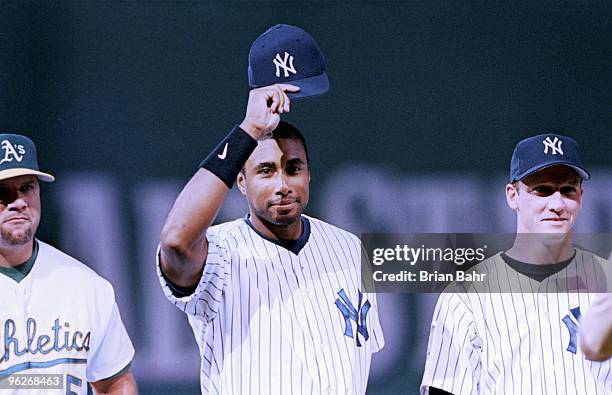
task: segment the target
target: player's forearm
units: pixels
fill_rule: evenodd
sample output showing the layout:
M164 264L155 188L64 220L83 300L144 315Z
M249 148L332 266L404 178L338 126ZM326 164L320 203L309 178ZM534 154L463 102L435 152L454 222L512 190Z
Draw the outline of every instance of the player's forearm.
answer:
M180 286L191 286L197 279L197 275L201 272L206 259L207 245L205 235L208 228L213 222L222 204L229 189L219 178L206 169L200 168L182 190L168 216L161 233L160 250L162 270L174 283Z
M212 224L222 205L229 188L216 176L206 169L200 168L182 190L175 202L167 218L162 231L162 247L166 246L184 253L191 249L194 242L201 240L207 228Z
M121 395L134 395L138 394L137 386L135 380L133 376L130 372L127 372L114 379L110 380L103 380L92 383L94 389L96 394Z

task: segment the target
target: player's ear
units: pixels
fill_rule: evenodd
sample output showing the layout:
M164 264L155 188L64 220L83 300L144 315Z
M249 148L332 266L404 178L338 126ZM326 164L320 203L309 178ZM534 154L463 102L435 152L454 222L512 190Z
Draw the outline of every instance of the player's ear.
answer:
M584 194L584 190L582 186L582 183L580 183L579 190L578 198L579 212L581 209L581 207Z
M241 170L237 177L236 184L241 193L246 196L245 180L246 180L244 172L244 170Z
M508 183L505 188L506 198L508 205L512 210L516 210L518 206L518 183L517 181L516 185Z

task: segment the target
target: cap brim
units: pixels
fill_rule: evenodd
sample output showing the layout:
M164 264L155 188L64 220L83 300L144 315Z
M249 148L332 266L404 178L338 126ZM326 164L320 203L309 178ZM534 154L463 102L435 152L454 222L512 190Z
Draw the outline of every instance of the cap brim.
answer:
M47 173L42 172L27 168L14 168L10 169L0 171L0 180L2 180L14 177L25 175L36 175L39 180L47 182L53 182L55 179L55 177Z
M287 94L290 99L298 99L310 97L314 97L319 96L325 93L329 90L329 80L326 72L315 76L297 80L293 80L288 82L289 84L299 86L301 91L294 93L287 92Z
M514 181L521 180L543 169L551 167L557 165L564 165L569 167L575 170L583 180L588 180L590 177L590 173L585 169L569 163L562 161L554 161L556 162L551 162L541 165L535 166L525 171L517 176Z

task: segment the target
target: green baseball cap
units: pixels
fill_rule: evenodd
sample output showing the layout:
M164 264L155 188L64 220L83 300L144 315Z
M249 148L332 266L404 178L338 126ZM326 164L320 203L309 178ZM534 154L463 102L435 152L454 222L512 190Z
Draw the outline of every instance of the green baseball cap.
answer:
M53 176L47 173L40 171L37 160L36 148L32 140L25 136L17 134L0 134L0 180L25 175L36 175L40 181L51 182L55 180Z

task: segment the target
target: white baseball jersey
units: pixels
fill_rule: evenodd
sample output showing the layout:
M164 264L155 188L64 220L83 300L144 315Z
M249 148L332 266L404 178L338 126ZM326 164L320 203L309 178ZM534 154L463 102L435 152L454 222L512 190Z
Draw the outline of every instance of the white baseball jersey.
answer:
M382 349L384 342L379 322L375 294L361 294L360 273L361 246L358 237L314 218L303 216L304 232L293 252L262 236L243 219L211 227L207 230L208 255L203 274L195 292L190 296L178 298L173 295L158 267L160 281L169 300L187 314L200 349L201 359L201 389L203 394L363 394L366 389L372 353Z
M16 393L41 394L87 394L87 382L93 382L111 377L129 365L134 355L134 350L120 317L111 284L80 262L51 246L37 240L38 251L30 271L19 283L4 273L0 273L0 329L2 336L0 343L0 379L13 374L61 374L65 385L63 390L51 389L13 391ZM1 394L14 392L0 389Z
M456 394L612 394L612 361L594 362L585 359L577 344L578 320L596 298L605 287L601 277L610 268L602 269L609 263L588 252L577 250L574 259L562 270L538 282L516 271L498 254L477 265L479 273L487 273L487 281L481 284L469 283L454 283L440 296L433 315L424 376L421 386L421 394L427 394L429 385ZM494 292L507 289L509 285L519 285L515 292Z

